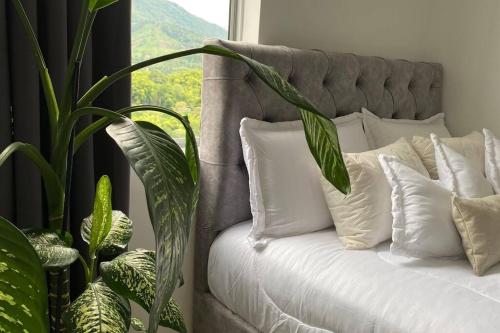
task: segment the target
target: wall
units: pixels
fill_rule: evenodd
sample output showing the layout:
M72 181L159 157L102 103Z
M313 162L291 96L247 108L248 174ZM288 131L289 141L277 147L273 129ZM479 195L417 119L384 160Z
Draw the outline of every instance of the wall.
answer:
M133 171L131 171L130 212L129 216L134 223L134 229L133 236L129 244L129 249L142 248L154 250L155 246L153 230L149 218L144 190L142 184ZM179 306L183 312L185 321L189 332L192 332L192 306L193 288L194 244L191 237L186 254L186 258L182 269L184 277L184 286L176 290L173 296ZM133 316L139 318L147 324L148 320L147 314L143 309L132 303ZM157 331L160 333L171 333L175 331L162 327ZM130 332L134 332L131 328Z
M443 63L444 67L444 93L443 106L447 114L447 124L453 134L463 135L486 126L500 136L500 76L500 2L496 0L471 1L467 0L440 0L433 2L430 20L432 24L427 27L425 39L427 48L425 58L431 60Z
M423 50L423 41L428 18L430 0L380 0L374 1L362 0L262 0L259 33L259 42L265 44L281 44L301 48L317 48L362 54L414 59L421 57Z
M237 40L241 40L253 43L258 43L259 37L259 33L261 6L261 0L238 0L231 3L234 4L235 16L235 22L236 24L231 27L236 31L231 31L232 39Z
M366 55L377 55L385 57L441 62L444 66L444 80L443 107L447 115L447 124L453 134L462 135L487 125L500 136L500 124L498 82L498 70L500 66L500 2L496 0L471 1L467 0L374 0L262 0L260 5L261 15L258 30L258 42L265 44L281 44L302 48L319 48L341 52L351 52Z

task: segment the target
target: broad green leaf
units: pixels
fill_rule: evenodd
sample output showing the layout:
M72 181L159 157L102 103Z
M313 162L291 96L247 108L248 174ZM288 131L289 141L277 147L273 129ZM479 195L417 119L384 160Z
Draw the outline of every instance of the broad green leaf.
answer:
M131 323L131 327L136 331L144 332L147 331L147 330L144 324L140 319L133 317L132 316Z
M96 189L94 203L94 207L90 232L90 238L88 239L89 249L89 255L91 259L95 259L97 253L100 249L111 228L112 222L111 188L111 183L108 176L102 176L98 182Z
M57 234L51 231L43 230L31 230L24 233L37 253L44 268L50 269L53 268L62 268L68 266L78 259L79 254L78 250L68 246L66 241L61 239Z
M103 8L112 4L118 1L119 0L89 0L88 7L90 12L93 12Z
M344 163L338 138L336 127L332 121L321 113L293 86L285 80L272 68L257 61L235 52L215 45L208 45L202 48L215 54L233 58L245 62L261 80L288 102L298 107L299 112L304 126L305 133L309 148L325 178L344 194L350 193L350 182L348 173Z
M202 53L209 54L231 58L246 63L250 68L263 82L291 104L297 106L303 122L307 141L311 152L326 179L342 192L346 194L350 192L350 182L340 149L336 128L333 122L317 110L315 106L306 99L298 90L285 80L272 68L231 50L215 45L208 45L201 48L186 50L154 58L141 62L120 70L111 75L101 79L78 101L78 108L87 106L114 83L136 71L158 63L190 55Z
M155 256L155 252L142 249L137 249L122 254L111 261L101 263L101 275L106 284L116 292L138 304L149 312L154 300L156 279ZM170 299L166 307L162 312L160 316L160 325L171 328L182 333L186 332L186 328L184 323L182 314L180 310L173 299Z
M37 254L23 233L8 221L0 217L0 332L14 332L45 333L49 331L47 297L46 276Z
M145 188L150 217L155 235L156 247L156 288L154 301L150 313L148 332L155 332L159 322L161 313L168 304L175 288L180 273L196 203L197 189L192 178L190 167L182 150L172 138L156 126L145 122L134 122L129 119L121 119L107 127L107 132L116 142L143 183Z
M123 333L128 332L131 319L130 305L128 300L117 294L112 290L102 281L88 284L87 289L73 302L68 310L64 313L63 317L67 327L72 333Z
M126 247L132 236L133 228L133 223L123 212L116 210L112 210L112 223L109 232L102 242L100 246L99 252L105 255L113 255L122 252ZM86 243L89 243L92 226L93 214L83 220L81 227L81 236Z
M74 151L76 152L83 143L92 135L101 129L112 123L117 118L114 114L123 115L129 115L135 112L142 112L144 111L161 113L169 116L180 122L186 131L186 142L185 153L191 172L193 180L197 185L199 177L199 161L196 137L190 125L188 118L168 108L151 105L136 105L138 106L127 107L119 110L111 115L106 115L102 111L100 115L106 116L94 122L79 132L75 139ZM79 110L85 110L90 108L84 108Z

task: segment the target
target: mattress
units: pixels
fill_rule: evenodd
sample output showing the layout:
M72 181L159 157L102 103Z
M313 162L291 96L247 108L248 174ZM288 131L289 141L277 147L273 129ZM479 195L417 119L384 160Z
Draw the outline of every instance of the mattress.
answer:
M267 247L259 251L250 246L247 239L251 224L246 222L234 226L221 233L211 247L208 274L210 290L217 299L261 331L277 333L286 332L302 333L345 332L351 333L376 332L448 332L453 333L468 332L500 332L500 266L495 266L483 277L476 277L464 258L452 260L446 259L414 260L390 255L388 243L374 249L362 251L350 251L343 248L333 229L297 236L273 240Z

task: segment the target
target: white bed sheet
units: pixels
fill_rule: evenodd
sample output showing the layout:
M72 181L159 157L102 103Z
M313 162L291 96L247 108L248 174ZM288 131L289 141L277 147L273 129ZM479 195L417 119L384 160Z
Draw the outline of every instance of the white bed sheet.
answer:
M252 224L242 223L228 229L219 236L211 247L208 274L210 290L215 297L262 332L313 333L334 332L338 333L391 332L453 333L500 332L500 265L495 266L484 277L476 277L465 259L453 260L437 259L417 261L390 255L387 243L375 249L363 251L352 251L344 250L334 231L330 229L309 234L273 240L263 251L255 251L246 240Z

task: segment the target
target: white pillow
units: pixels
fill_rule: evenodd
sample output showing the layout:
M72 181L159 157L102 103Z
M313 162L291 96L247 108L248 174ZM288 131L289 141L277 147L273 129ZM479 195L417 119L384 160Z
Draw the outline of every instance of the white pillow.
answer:
M437 135L431 133L431 139L434 145L435 150L436 164L440 182L446 188L460 197L469 198L480 198L494 194L491 186L476 163L442 143Z
M379 160L381 165L392 188L392 214L393 218L392 227L392 243L390 249L392 254L421 258L432 257L455 256L463 254L461 240L453 222L451 202L451 192L440 185L439 181L435 181L419 173L392 156L380 155Z
M349 175L351 183L351 192L346 196L332 186L327 180L322 177L323 191L340 240L347 249L365 249L370 248L386 240L390 239L392 231L391 201L390 197L391 189L387 182L382 169L378 161L378 154L387 154L394 155L403 160L423 174L429 176L420 159L406 139L402 138L396 142L380 149L359 153L344 154L344 159Z
M253 119L245 118L241 122L240 133L244 158L249 174L250 201L253 218L253 225L249 238L253 247L265 246L269 238L274 238L312 232L328 227L333 224L320 185L321 172L314 158L309 150L301 121L270 123ZM335 119L341 145L349 151L362 151L368 148L362 127L361 119L359 113Z
M450 133L445 126L444 119L444 113L437 114L427 119L423 120L393 119L384 119L380 118L363 107L362 111L364 128L369 145L371 149L379 148L395 142L399 138L404 137L411 141L413 136L421 136L428 137L431 133L435 133L441 137L450 137Z
M485 168L486 176L488 180L492 186L496 194L500 194L500 140L494 136L494 135L491 131L487 129L482 129L485 137Z

